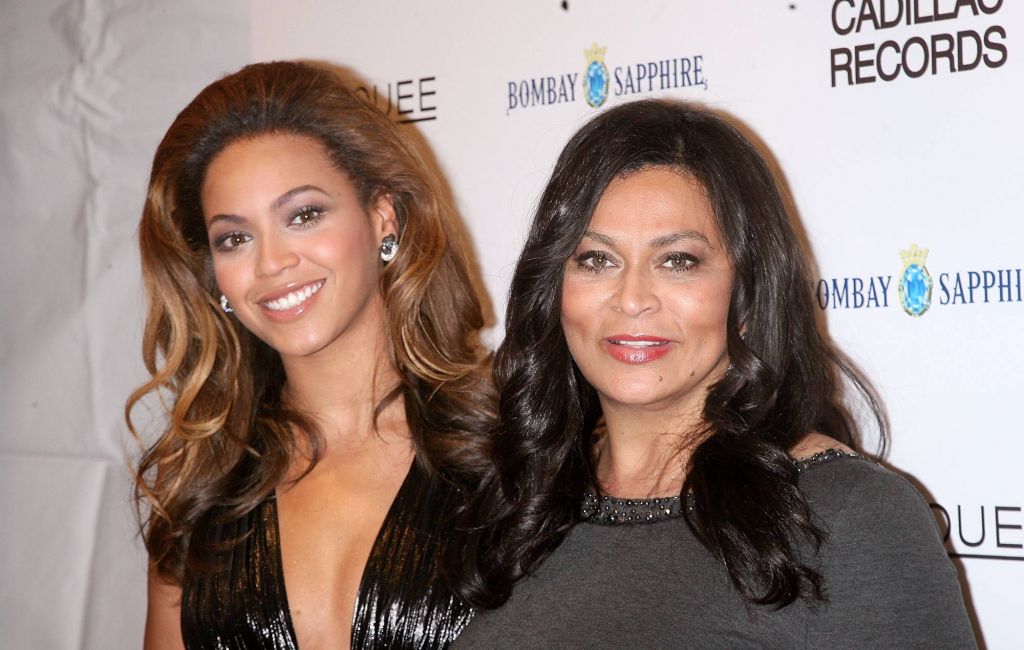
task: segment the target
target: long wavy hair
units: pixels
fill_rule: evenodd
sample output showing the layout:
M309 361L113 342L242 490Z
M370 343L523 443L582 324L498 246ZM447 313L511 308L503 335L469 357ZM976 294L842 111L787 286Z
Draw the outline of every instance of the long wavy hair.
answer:
M583 492L597 486L593 451L601 410L596 394L571 357L561 326L560 307L565 263L579 244L604 191L612 180L648 168L671 168L698 180L707 194L735 271L726 326L729 367L707 393L700 431L680 431L684 440L700 441L689 460L681 496L692 498L693 510L684 509L686 521L701 543L725 565L736 589L748 602L783 607L798 598L823 599L823 577L797 557L795 545L801 538L820 545L823 537L798 486L797 467L787 452L810 431L821 431L858 450L855 424L841 401L843 375L863 394L885 440L885 425L870 389L817 330L808 262L795 234L777 183L757 149L728 121L698 106L646 99L607 110L583 126L566 145L545 188L512 280L506 316L506 337L496 353L493 373L499 394L499 421L494 437L493 468L469 513L478 523L463 562L465 597L480 606L495 607L506 601L516 580L536 569L578 521Z
M397 370L401 383L378 403L376 413L401 395L419 464L456 484L479 472L483 432L491 421L493 406L489 384L480 369L484 356L477 335L485 320L472 280L467 250L454 229L454 213L427 164L384 113L354 94L339 75L324 66L293 62L253 64L208 86L177 116L156 151L139 233L143 275L149 302L142 353L151 378L128 398L125 415L131 433L146 447L131 418L134 407L147 396L156 396L166 411L166 429L142 454L136 469L136 502L146 546L158 573L179 585L188 572L206 570L219 551L211 532L217 525L246 515L282 483L294 462L308 457L307 473L323 454L322 435L308 416L288 408L280 397L285 378L280 356L219 308L208 241L200 204L200 187L210 161L230 143L263 134L282 133L311 136L324 146L336 167L350 177L365 208L382 195L391 197L400 224L400 252L384 269L380 283L386 314L390 361Z

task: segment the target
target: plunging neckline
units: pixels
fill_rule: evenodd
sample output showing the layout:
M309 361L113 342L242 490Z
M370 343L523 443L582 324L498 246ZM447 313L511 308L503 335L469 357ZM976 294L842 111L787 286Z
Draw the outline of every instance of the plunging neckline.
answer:
M292 617L287 587L285 579L278 506L278 496L276 488L273 495L268 501L271 511L271 532L275 540L275 575L278 591L281 596L280 606L285 618L287 630L294 647L299 648L297 636ZM414 458L379 527L362 570L352 609L349 633L349 646L352 647L352 636L356 628L356 616L360 609L360 601L364 593L364 585L367 576L366 569L381 543L383 533L394 517L396 507L401 501L417 468L417 462Z
M457 488L416 461L410 467L374 539L352 604L349 643L353 649L384 647L419 647L430 650L446 647L472 618L473 609L452 592L442 577L446 545L450 542L449 517L460 498ZM196 573L183 585L182 632L188 649L211 650L228 647L294 650L299 647L285 580L277 495L274 491L246 516L214 524L204 540L213 548L223 545L224 552L214 558L218 566L207 573ZM322 614L343 616L345 608L336 606ZM344 521L346 512L337 511ZM328 618L335 624L343 620ZM314 578L318 567L312 566Z

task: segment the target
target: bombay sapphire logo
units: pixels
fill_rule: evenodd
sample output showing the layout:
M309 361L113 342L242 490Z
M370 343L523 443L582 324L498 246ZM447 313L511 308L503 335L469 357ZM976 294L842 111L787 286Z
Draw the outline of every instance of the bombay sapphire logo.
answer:
M906 313L912 316L920 316L927 311L931 303L933 281L925 265L929 249L920 249L916 244L912 244L908 250L899 252L905 266L898 283L900 302Z
M590 48L583 50L587 63L583 82L585 99L590 106L596 108L601 106L606 101L609 89L609 73L604 61L606 49L594 43Z

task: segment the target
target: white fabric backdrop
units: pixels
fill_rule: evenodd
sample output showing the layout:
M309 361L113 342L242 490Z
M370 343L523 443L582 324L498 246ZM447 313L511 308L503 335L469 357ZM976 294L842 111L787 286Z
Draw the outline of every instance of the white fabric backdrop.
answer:
M207 82L252 60L308 57L346 65L432 145L474 239L482 272L500 321L509 274L540 190L566 137L596 111L584 99L585 48L602 46L611 90L603 107L650 95L696 100L727 111L748 126L772 153L790 188L828 294L824 312L832 336L870 376L883 396L892 425L891 464L919 481L955 554L958 564L985 642L991 648L1022 647L1019 623L1024 572L1024 485L1019 477L1024 309L1020 294L1024 226L1021 222L1024 128L1019 118L1024 89L1017 33L1024 28L1024 9L1019 2L802 1L636 2L417 3L410 0L372 3L237 1L233 2L49 1L17 4L0 3L0 184L15 240L1 260L4 306L0 323L0 514L4 516L0 628L4 648L118 648L138 645L144 608L144 556L132 534L120 404L143 375L138 353L143 310L134 235L153 148L177 111ZM926 249L933 299L923 316L909 316L900 305L901 252L914 244ZM860 14L862 29L843 34ZM850 60L850 74L830 70ZM875 29L872 18L897 25Z
M131 451L121 414L126 395L145 377L140 354L143 300L135 236L154 148L177 112L208 82L247 63L250 57L248 7L245 2L74 0L0 1L0 195L3 199L3 223L14 233L0 258L3 305L0 323L0 513L0 647L13 649L140 648L145 610L145 558L135 536L125 452Z

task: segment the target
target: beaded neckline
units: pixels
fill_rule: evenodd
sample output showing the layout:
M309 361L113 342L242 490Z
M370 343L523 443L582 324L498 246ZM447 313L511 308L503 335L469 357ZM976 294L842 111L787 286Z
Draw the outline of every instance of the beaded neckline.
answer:
M831 448L818 452L810 456L794 461L797 467L798 472L802 471L819 464L831 460L845 457L862 458L861 454L851 451L846 451L836 448Z
M598 497L593 493L588 491L584 496L581 511L582 519L591 523L606 525L648 523L681 517L681 500L679 496L637 499L625 499L607 496Z
M682 504L680 496L628 499L609 496L599 496L589 491L584 494L581 510L582 519L589 523L607 525L644 524L682 517ZM794 462L799 473L817 465L836 459L845 457L862 458L860 454L849 452L836 448L830 448ZM687 507L692 508L691 500L687 498Z

